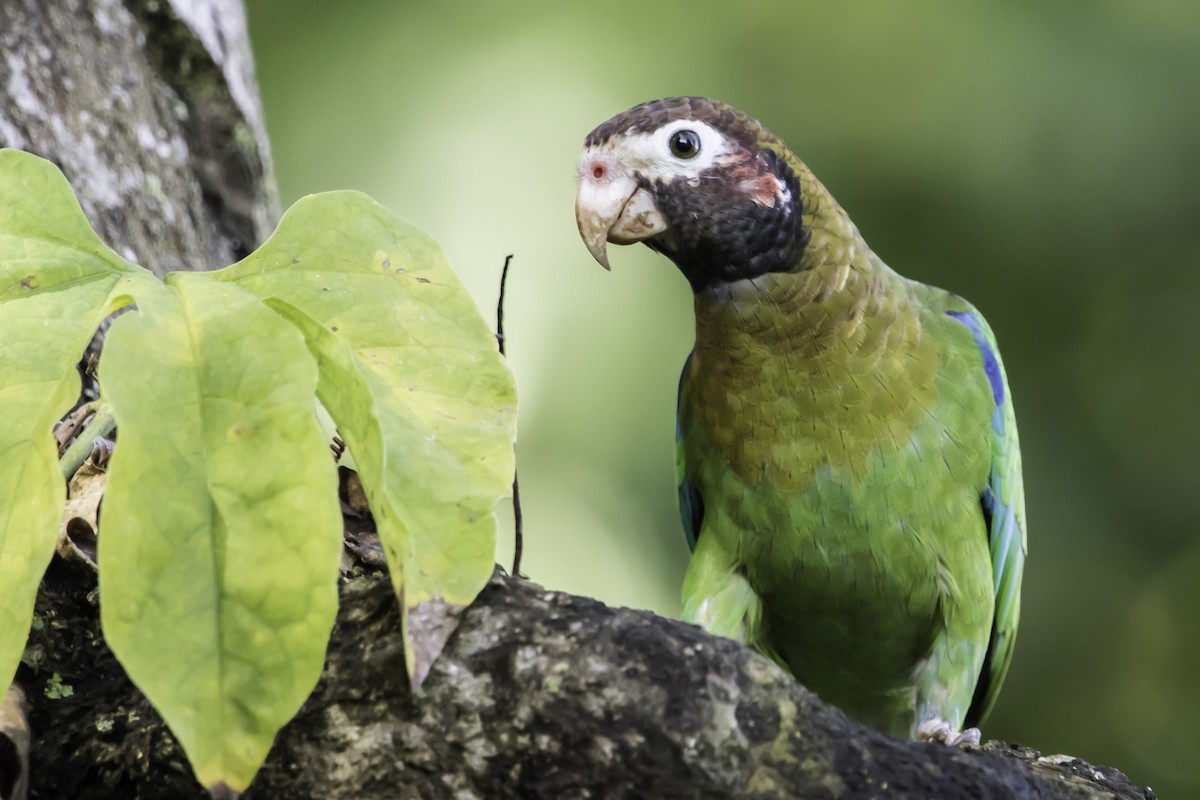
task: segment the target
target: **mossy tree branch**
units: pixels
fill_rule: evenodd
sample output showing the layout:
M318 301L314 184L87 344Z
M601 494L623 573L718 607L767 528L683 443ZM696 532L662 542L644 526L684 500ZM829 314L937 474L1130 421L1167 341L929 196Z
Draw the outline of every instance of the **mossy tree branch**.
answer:
M800 686L771 662L731 641L712 637L693 626L556 592L498 573L463 619L417 696L408 690L396 601L385 576L353 579L341 588L341 607L323 679L296 719L285 728L246 797L347 798L787 797L994 798L1152 798L1115 770L991 741L981 751L903 742L859 726ZM203 798L169 732L102 646L87 569L56 560L45 583L29 652L38 669L25 672L34 734L33 797Z

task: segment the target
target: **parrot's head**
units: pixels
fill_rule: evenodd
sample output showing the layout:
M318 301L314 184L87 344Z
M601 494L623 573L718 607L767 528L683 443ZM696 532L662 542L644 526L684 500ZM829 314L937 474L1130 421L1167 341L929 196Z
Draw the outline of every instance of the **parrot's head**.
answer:
M772 272L796 272L810 232L803 226L801 189L796 170L803 168L782 142L753 119L733 107L705 98L679 97L639 104L602 124L587 136L578 164L577 223L584 242L597 261L608 269L606 243L629 244L640 241L671 259L698 292L719 282L734 282Z

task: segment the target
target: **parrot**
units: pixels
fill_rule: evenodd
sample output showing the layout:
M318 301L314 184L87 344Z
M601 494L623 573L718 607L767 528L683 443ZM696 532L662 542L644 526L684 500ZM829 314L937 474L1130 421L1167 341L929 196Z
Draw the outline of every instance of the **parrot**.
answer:
M643 244L672 261L693 290L696 341L683 367L677 398L676 455L679 512L691 552L682 587L682 619L753 647L789 671L797 681L859 722L900 738L975 745L1010 665L1020 614L1020 591L1027 546L1022 470L1012 397L994 334L979 310L956 294L900 276L875 254L842 207L787 145L745 112L701 97L673 97L636 105L588 133L577 166L576 222L592 257L608 270L607 244Z

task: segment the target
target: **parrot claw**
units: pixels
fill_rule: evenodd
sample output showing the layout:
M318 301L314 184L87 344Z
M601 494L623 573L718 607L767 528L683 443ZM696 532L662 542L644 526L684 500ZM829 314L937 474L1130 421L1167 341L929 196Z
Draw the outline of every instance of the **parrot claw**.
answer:
M950 723L940 718L935 717L920 724L916 730L916 741L935 741L949 746L970 745L979 745L981 738L981 733L979 729L974 727L956 733Z

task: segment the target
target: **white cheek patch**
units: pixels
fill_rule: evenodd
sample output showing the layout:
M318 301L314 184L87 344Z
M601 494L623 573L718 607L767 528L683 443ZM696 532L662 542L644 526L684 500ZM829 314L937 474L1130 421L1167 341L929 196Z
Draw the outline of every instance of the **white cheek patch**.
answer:
M666 181L682 178L695 183L702 172L722 163L722 159L733 151L733 146L721 133L704 122L693 120L674 120L649 133L635 133L616 136L596 149L592 153L611 153L631 172L636 172L653 181ZM669 143L672 135L681 130L692 130L700 139L700 151L691 159L684 159L672 154Z

